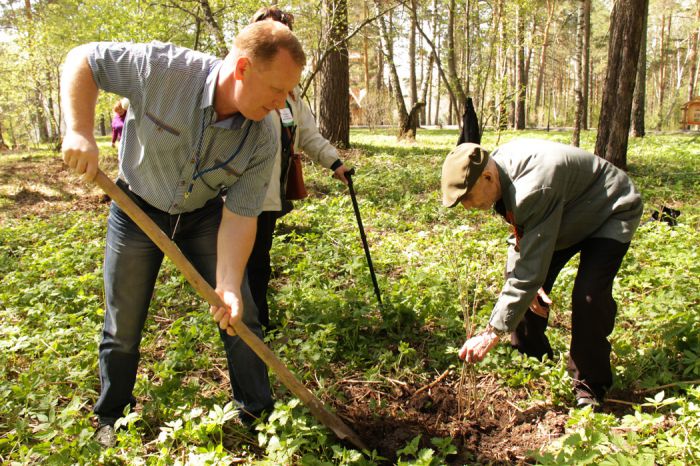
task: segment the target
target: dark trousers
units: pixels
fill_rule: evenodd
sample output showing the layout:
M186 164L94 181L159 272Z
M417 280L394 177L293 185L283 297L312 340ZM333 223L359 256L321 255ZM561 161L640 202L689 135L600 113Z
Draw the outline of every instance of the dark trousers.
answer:
M611 346L607 338L613 330L617 309L612 293L613 282L630 244L604 238L589 238L569 248L554 252L543 287L546 293L550 292L560 271L575 254L580 253L580 262L572 294L572 332L568 364L568 370L574 381L574 389L576 396L594 396L601 401L612 383L612 372L610 362ZM539 316L528 310L525 316L511 336L511 345L523 353L540 359L546 354L553 358L553 353L545 332L547 325L547 319Z
M247 273L251 292L255 303L259 311L259 320L263 328L270 328L269 308L267 300L267 292L269 283L271 276L271 263L270 252L272 245L274 231L279 212L271 211L264 211L258 216L255 242L247 264Z
M116 203L112 203L108 220L104 273L106 311L99 356L101 392L94 409L101 423L113 424L127 405L134 406L135 402L132 392L135 383L140 355L139 348L150 302L164 254L122 210ZM154 208L136 196L120 183L121 187L168 236L174 235L174 241L203 277L211 286L215 286L216 274L217 236L222 212L222 201L218 198L199 210L177 216ZM266 365L238 336L229 336L226 332L220 331L227 357L228 368L234 397L243 408L240 416L246 420L273 405ZM244 306L243 322L260 338L262 334L251 294L244 278L241 289Z

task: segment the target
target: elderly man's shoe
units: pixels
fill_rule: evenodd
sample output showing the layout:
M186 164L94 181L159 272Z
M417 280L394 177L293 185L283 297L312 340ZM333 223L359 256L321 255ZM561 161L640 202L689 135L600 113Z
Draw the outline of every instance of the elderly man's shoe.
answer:
M115 430L113 426L108 424L102 424L96 431L93 438L96 442L104 448L113 448L116 444L116 437Z

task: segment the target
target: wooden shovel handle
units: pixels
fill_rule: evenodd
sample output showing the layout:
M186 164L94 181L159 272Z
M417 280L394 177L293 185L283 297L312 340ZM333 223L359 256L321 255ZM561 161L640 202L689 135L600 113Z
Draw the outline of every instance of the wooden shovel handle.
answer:
M110 198L116 202L176 266L194 288L210 305L218 307L225 307L223 301L215 291L204 279L183 254L174 242L135 204L131 198L99 169L94 181ZM367 449L361 439L336 415L328 411L320 400L300 382L295 377L291 372L259 338L243 323L239 320L233 327L235 332L273 371L284 385L307 406L313 415L323 424L330 429L341 439L346 439L360 449Z

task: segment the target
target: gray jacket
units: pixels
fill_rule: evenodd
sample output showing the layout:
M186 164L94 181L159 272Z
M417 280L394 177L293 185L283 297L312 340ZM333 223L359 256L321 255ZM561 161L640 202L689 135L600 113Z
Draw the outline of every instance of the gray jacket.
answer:
M510 240L506 282L491 315L490 324L500 331L513 331L520 321L545 280L553 252L572 246L588 238L609 238L625 243L630 242L641 218L643 207L641 196L626 173L603 159L576 147L544 140L518 139L497 148L491 155L498 167L502 192L502 205L515 226L517 241Z

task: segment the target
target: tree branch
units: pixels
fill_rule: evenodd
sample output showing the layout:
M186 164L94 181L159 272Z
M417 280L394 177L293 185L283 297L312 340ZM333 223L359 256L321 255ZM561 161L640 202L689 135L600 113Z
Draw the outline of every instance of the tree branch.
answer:
M334 43L326 48L320 56L313 71L304 80L303 84L301 86L300 96L304 97L311 83L323 64L328 55L337 47L347 42L358 33L366 26L393 9L397 8L400 4L397 4L372 17L366 19L361 23L343 39Z

